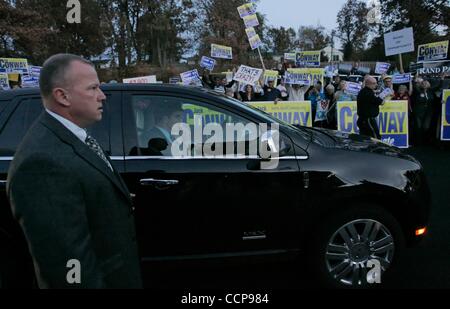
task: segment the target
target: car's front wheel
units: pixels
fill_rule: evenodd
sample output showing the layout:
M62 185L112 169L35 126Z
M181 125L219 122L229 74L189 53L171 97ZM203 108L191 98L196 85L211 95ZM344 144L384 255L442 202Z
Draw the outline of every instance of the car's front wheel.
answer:
M340 212L334 213L323 220L317 229L311 247L316 279L327 286L340 287L364 287L375 286L383 281L387 270L392 267L393 261L397 259L404 246L404 238L399 224L391 214L382 208L372 205L358 205L358 207L352 207Z

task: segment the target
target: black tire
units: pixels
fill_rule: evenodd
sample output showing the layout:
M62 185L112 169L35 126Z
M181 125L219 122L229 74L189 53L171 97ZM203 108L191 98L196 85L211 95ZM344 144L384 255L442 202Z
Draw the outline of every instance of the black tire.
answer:
M377 282L367 283L367 272L374 273L372 266L366 264L370 260L374 262L379 261L381 268L380 278L382 283L388 279L389 272L398 260L405 246L404 236L400 224L389 212L379 206L368 204L359 204L340 210L336 210L318 222L308 245L308 257L313 284L320 287L335 288L376 288L382 286Z

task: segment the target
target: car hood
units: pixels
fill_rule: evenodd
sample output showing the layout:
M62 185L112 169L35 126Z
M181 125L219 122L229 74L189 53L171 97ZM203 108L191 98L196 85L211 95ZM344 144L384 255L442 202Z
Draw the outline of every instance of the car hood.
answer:
M409 155L403 152L400 148L393 146L387 144L379 140L369 137L357 134L319 128L313 129L324 134L333 139L334 143L327 145L327 147L332 148L363 152L368 152L375 153L392 157L396 157L412 161L419 163L416 159Z

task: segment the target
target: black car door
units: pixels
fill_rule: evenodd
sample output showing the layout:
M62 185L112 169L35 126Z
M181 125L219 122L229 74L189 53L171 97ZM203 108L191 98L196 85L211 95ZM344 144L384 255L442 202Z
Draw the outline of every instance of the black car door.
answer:
M257 251L268 251L288 246L288 242L297 236L289 234L295 221L293 215L298 205L301 194L298 166L291 140L286 135L282 135L288 150L279 161L276 168L264 170L259 167L261 161L257 156L234 152L234 157L216 156L199 156L197 151L209 143L205 137L198 143L193 143L195 132L191 134L191 144L184 156L175 155L169 151L176 141L168 140L171 130L167 126L171 117L162 114L161 109L171 110L171 104L182 108L181 122L191 129L194 125L194 115L199 115L203 123L219 123L223 126L233 122L258 125L249 115L242 115L221 103L186 96L142 91L124 93L123 98L124 153L125 165L124 177L132 193L136 194L135 205L138 240L144 261L171 256L203 255L208 254L216 255ZM221 140L225 148L229 141Z

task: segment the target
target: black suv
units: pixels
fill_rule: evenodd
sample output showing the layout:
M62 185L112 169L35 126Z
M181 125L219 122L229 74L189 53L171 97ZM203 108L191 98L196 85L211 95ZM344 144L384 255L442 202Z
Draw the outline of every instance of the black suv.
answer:
M379 263L383 272L389 268L405 245L411 245L421 238L427 225L430 208L430 196L421 163L397 148L367 137L322 129L292 126L248 105L206 89L171 85L128 85L116 84L101 86L107 97L102 121L89 130L110 157L135 197L136 224L143 267L154 261L232 257L271 256L278 254L286 254L307 259L311 270L324 282L340 286L364 286L374 261ZM195 114L201 117L205 123L217 123L223 126L229 122L246 124L278 124L279 142L277 165L269 169L261 167L268 161L259 155L251 155L246 147L234 152L234 156L205 156L189 153L185 156L176 156L160 151L150 151L162 143L149 143L146 134L157 125L158 120L152 105L176 100L183 108L183 122L192 128ZM0 92L0 286L26 285L32 273L32 266L22 232L12 217L5 191L8 168L16 149L28 128L43 110L38 88ZM251 139L262 140L262 136L246 134L242 138L248 143ZM224 146L230 141L223 139Z

